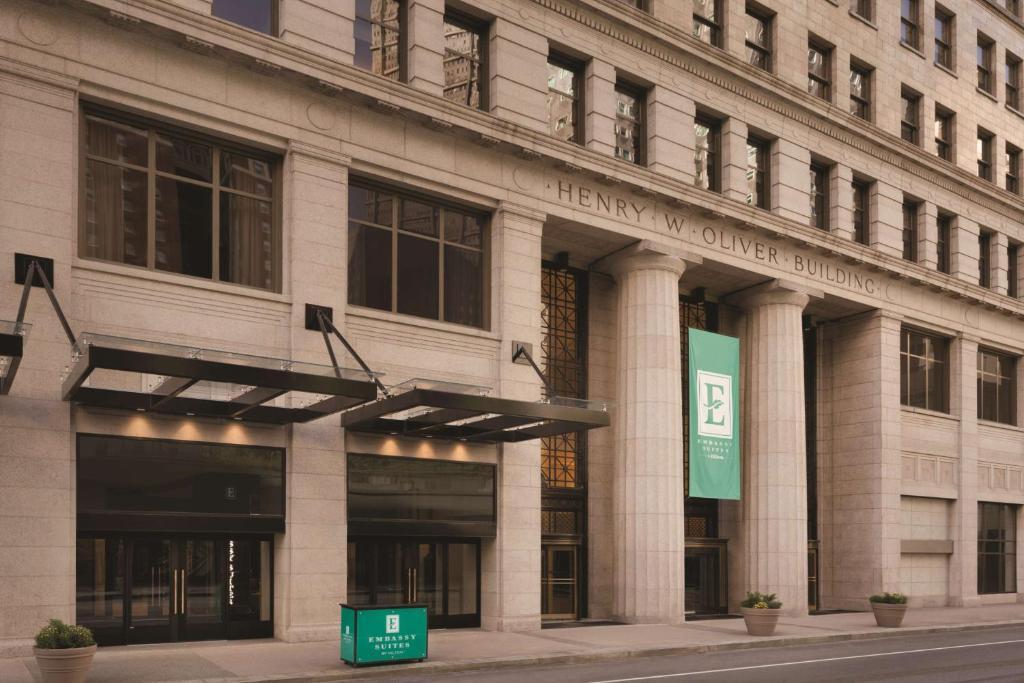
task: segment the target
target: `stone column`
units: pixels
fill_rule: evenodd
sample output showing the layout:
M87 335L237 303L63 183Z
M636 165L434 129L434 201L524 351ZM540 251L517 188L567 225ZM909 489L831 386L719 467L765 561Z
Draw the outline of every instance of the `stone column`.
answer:
M323 57L346 64L352 64L354 59L354 31L355 3L326 3L307 0L290 0L286 3L279 3L279 37L283 41L314 52Z
M481 619L484 630L521 631L539 630L541 621L540 571L541 559L541 471L540 440L504 445L498 456L497 537L482 544ZM526 207L502 203L492 223L492 315L501 338L495 395L510 399L537 400L541 397L541 382L531 367L512 362L512 341L521 341L532 345L534 357L538 357L541 343L541 241L545 215Z
M693 99L659 85L652 88L648 97L648 118L647 122L648 166L652 171L663 174L691 185L694 177L694 160L695 132L694 128L695 106Z
M444 35L443 26L444 4L443 0L413 0L408 4L407 17L407 52L403 57L408 59L407 82L410 86L440 97L443 93L444 77L443 71Z
M799 615L807 613L807 506L802 321L802 313L810 298L809 292L776 280L739 293L732 300L746 312L745 329L741 344L745 358L744 432L741 507L743 558L743 573L746 589L778 594L786 614Z
M586 110L584 115L585 147L611 156L615 154L616 138L615 129L616 95L615 90L616 74L614 66L610 63L594 58L587 62L584 78L584 103Z
M490 112L502 119L541 132L548 132L548 123L546 109L548 44L545 37L502 18L497 18L491 24L488 43L489 55L488 73L489 79L488 101Z
M853 240L855 231L853 225L854 203L854 195L852 187L853 171L850 167L844 164L836 164L829 178L830 225L832 233L845 239Z
M903 195L901 190L896 186L880 181L875 181L871 196L871 213L872 227L870 240L871 246L881 252L897 258L902 257L902 232L903 218L902 209Z
M1008 252L1009 244L1007 234L1000 232L992 233L992 252L990 256L992 265L991 281L992 285L992 290L999 294L1006 295L1008 290Z
M780 138L773 144L769 173L771 199L770 206L774 213L806 225L810 224L810 165L811 159L810 150L796 143Z
M977 223L959 214L955 219L951 237L951 274L958 279L974 285L979 284L979 239L980 229Z
M959 418L959 448L958 497L954 502L951 529L954 551L950 559L949 576L949 605L961 607L979 605L977 591L978 483L977 372L978 339L965 336L953 340L949 353L950 375L950 413Z
M616 404L614 409L615 451L613 494L615 619L629 623L682 623L684 610L684 565L683 454L678 283L686 265L680 256L645 240L615 258L610 265L618 287L617 364Z
M721 127L721 192L726 198L745 203L749 188L747 176L747 145L748 129L746 123L733 116L724 121Z
M938 208L933 202L922 202L918 217L918 238L917 245L918 263L930 269L937 269L938 263Z

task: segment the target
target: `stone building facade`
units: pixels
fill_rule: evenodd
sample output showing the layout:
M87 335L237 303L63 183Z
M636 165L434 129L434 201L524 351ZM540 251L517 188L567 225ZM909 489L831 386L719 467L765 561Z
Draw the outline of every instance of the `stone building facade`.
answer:
M389 387L417 378L484 387L500 398L536 401L547 392L609 402L610 427L500 445L342 430L337 416L286 426L120 410L63 400L62 381L74 361L61 327L40 293L30 299L23 363L0 407L0 654L21 654L38 625L55 616L95 626L113 643L268 634L289 641L335 638L338 602L428 601L439 625L530 631L547 619L664 622L735 609L746 590L776 591L788 611L866 608L870 593L903 590L916 605L976 605L1020 600L1024 443L1019 395L1024 349L1021 72L1024 25L1011 4L985 0L636 0L251 0L6 0L0 11L0 319L17 316L16 253L52 260L53 286L74 331L325 364L324 336L306 327L306 304L330 307L337 327ZM740 338L742 491L739 502L687 496L686 336L694 326ZM117 527L89 506L144 505L176 497L174 474L138 462L258 462L277 462L281 529ZM473 520L483 499L489 529L372 526L394 509ZM120 469L148 478L145 496L128 482L95 484ZM523 342L532 350L551 389L512 353ZM189 608L177 602L180 581L188 584Z

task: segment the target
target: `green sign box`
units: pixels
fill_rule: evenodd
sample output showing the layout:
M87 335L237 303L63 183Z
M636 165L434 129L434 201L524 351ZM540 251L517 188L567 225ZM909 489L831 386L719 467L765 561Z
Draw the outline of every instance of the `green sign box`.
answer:
M348 664L356 666L367 664L393 663L425 660L427 656L428 635L427 605L365 606L353 606L341 604L341 630L340 659Z
M689 382L689 495L695 497L739 500L740 494L739 339L691 328L688 330Z

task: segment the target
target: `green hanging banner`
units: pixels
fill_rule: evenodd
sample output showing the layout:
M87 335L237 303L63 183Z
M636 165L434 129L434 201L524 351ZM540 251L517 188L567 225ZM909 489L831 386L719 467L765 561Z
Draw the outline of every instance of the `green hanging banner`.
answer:
M695 497L740 500L739 393L739 339L691 328L688 332L689 384L689 495Z

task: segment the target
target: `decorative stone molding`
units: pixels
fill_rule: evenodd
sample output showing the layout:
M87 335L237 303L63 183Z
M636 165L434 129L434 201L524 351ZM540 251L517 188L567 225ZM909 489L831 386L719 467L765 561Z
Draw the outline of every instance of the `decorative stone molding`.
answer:
M723 297L724 302L747 309L767 304L794 305L798 306L802 309L808 304L811 298L824 298L824 292L806 287L797 283L782 279L774 279Z
M978 485L979 489L1018 495L1024 495L1024 470L1021 466L978 461Z
M914 495L922 492L921 486L941 488L954 493L958 484L958 459L949 457L919 453L903 452L901 456L901 470L902 492L908 495ZM935 490L928 493L934 494Z

